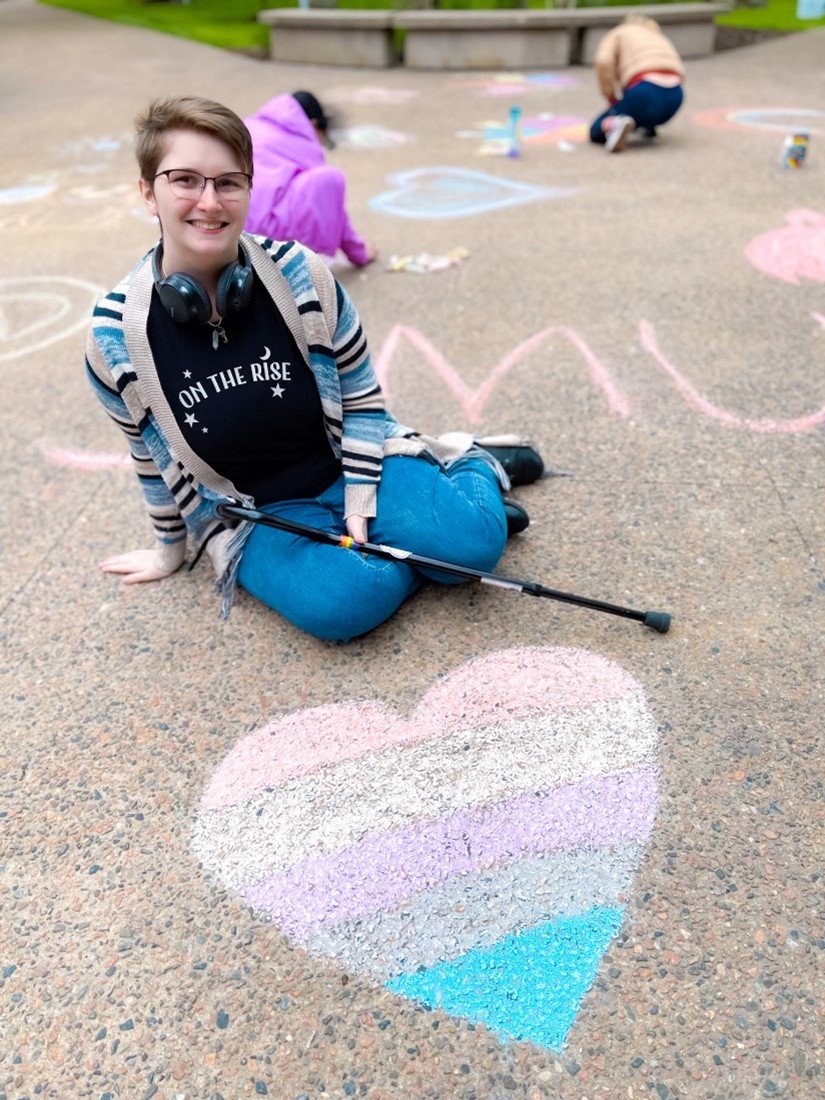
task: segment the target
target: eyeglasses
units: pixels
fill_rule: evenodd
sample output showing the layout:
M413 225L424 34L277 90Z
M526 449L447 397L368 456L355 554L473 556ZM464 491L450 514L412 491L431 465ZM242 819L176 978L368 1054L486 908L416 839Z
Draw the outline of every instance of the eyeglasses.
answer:
M152 182L160 176L166 176L171 191L176 197L194 199L204 192L207 183L212 182L216 195L226 201L238 201L250 192L252 178L250 174L242 172L225 173L216 177L207 177L195 171L187 169L170 169L157 173Z

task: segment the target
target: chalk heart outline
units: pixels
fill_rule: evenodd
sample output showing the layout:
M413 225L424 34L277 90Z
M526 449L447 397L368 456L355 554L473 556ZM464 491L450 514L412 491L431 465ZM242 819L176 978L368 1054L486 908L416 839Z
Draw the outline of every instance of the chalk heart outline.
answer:
M426 1006L485 1025L506 1040L526 1040L560 1050L606 951L624 920L624 904L655 819L657 731L640 684L617 664L583 649L523 646L471 660L432 685L408 718L381 702L349 702L294 712L243 738L216 769L202 796L192 842L201 862L298 945Z
M370 200L369 205L374 209L398 216L415 219L444 219L474 215L545 199L568 197L579 189L549 188L525 184L477 171L451 167L425 167L390 176L387 180L393 187Z
M95 302L104 292L101 286L69 276L20 276L14 279L0 279L0 362L16 359L33 353L51 345L87 326L90 313ZM27 316L22 322L14 325L10 321L10 313L20 313L21 305Z

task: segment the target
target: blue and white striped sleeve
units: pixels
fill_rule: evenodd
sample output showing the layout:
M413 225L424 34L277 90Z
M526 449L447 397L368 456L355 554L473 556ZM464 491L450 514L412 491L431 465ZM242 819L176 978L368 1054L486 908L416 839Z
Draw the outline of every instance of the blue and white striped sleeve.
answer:
M342 463L345 480L345 515L375 516L377 491L381 473L386 420L386 408L382 392L372 366L366 339L355 307L343 288L336 281L337 322L333 340L333 349L341 390L343 426L342 447Z
M187 530L176 501L157 467L142 437L139 425L136 425L122 396L122 390L129 377L128 372L120 371L116 382L103 349L108 346L110 350L122 342L122 333L114 326L107 326L107 298L95 310L86 343L86 373L96 397L114 423L121 429L127 440L134 468L143 493L146 508L155 533L156 547L162 567L171 571L178 568L185 559Z

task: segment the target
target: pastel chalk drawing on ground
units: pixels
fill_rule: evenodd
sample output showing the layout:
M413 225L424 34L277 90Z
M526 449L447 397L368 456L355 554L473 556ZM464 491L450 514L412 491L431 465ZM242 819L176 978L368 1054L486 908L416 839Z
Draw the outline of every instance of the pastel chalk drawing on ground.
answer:
M339 130L333 130L331 135L338 146L361 150L380 150L399 147L412 143L416 140L415 135L389 129L383 126L368 124L364 124Z
M404 997L487 1026L504 1039L526 1040L560 1050L600 966L601 958L621 925L634 875L653 828L657 805L656 726L640 684L620 666L585 649L529 647L501 651L468 662L432 685L408 719L379 702L341 703L290 714L242 739L217 768L202 795L193 842L200 862L301 947L379 982Z
M66 448L45 442L40 444L40 452L48 464L64 468L89 471L132 469L132 462L130 456L121 452L97 452L75 448Z
M825 215L809 209L796 209L786 214L787 226L771 230L753 239L746 248L745 254L754 267L768 275L793 285L798 285L803 278L816 282L825 283Z
M553 324L524 341L497 363L477 388L470 387L436 346L418 330L410 326L395 324L379 350L375 360L376 375L386 395L390 394L390 375L403 338L422 356L459 404L469 423L476 427L484 422L484 408L501 382L534 353L547 346L557 337L563 337L580 353L592 384L603 396L612 412L624 419L630 418L632 412L630 403L611 371L593 352L583 338L571 327ZM661 351L652 324L643 320L638 324L641 345L671 380L677 392L686 404L697 412L728 427L763 434L794 434L810 430L825 423L825 406L809 414L782 420L747 418L717 406L701 393Z
M539 200L567 197L575 193L577 189L550 188L524 184L480 172L460 168L444 167L426 167L397 174L387 178L393 189L386 191L370 200L369 205L374 209L401 217L422 219L463 217L489 212Z
M484 75L469 81L463 80L456 83L454 87L473 89L481 95L489 97L501 97L519 95L535 91L561 90L576 87L580 81L567 74L552 72L535 72L527 73L505 72Z
M577 116L545 113L539 115L523 117L520 122L520 137L523 145L536 146L556 144L560 142L584 142L588 134L588 127L585 119ZM469 131L460 131L457 136L464 138L474 138L489 141L507 139L511 133L508 123L489 120L479 124L477 129Z
M53 193L57 186L56 178L53 174L48 176L32 176L18 184L14 184L0 189L0 206L9 206L36 201Z
M812 133L825 133L825 111L811 108L756 107L738 108L727 107L694 113L694 120L701 125L714 129L747 132L756 131L787 134L797 128L806 130Z
M103 288L87 281L65 276L20 276L13 279L0 279L0 362L19 358L51 345L86 326L94 303L104 293Z
M331 88L327 94L330 100L353 103L360 106L377 105L388 105L393 106L406 104L419 95L418 90L408 89L392 89L381 86L366 85L353 88L344 86Z

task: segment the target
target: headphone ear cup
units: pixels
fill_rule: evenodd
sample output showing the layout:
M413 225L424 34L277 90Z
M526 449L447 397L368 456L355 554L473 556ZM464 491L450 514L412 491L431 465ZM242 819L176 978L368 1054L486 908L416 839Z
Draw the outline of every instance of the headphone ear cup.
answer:
M253 271L251 267L243 265L238 262L233 262L224 269L219 278L216 290L216 308L219 316L224 317L232 313L241 312L248 304L251 298L253 286Z
M167 278L155 283L162 305L177 323L207 323L212 317L212 303L207 293L197 280L183 273L174 273Z

